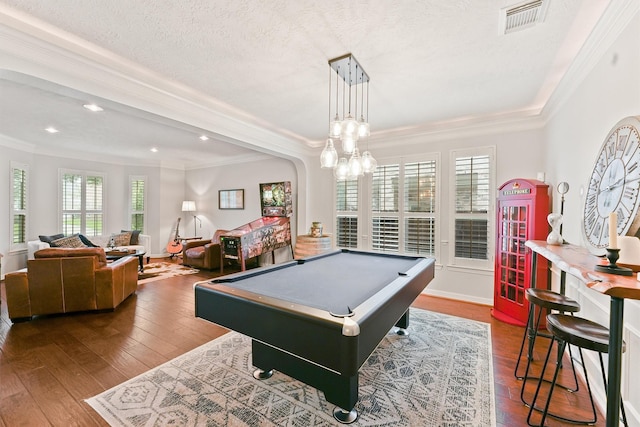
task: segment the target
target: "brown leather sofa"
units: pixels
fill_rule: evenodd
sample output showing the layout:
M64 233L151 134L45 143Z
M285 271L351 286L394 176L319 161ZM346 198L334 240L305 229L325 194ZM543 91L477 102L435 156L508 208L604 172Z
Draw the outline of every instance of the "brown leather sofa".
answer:
M112 310L137 289L138 269L138 259L128 256L108 264L104 250L100 248L49 248L35 252L35 259L27 261L27 269L4 275L9 318L13 321L31 320L32 316L38 315L96 310Z
M217 230L211 240L202 240L188 241L185 245L183 251L183 265L187 265L196 268L210 269L211 270L220 268L221 253L220 252L220 236L226 233L226 230Z

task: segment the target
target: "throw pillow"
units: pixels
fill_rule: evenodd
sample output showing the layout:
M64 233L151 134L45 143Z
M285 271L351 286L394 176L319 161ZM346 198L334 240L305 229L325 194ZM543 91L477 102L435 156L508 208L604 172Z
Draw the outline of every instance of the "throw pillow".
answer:
M96 245L92 242L85 236L81 234L78 234L78 236L85 246L90 247L98 247L100 246Z
M85 247L85 245L80 239L78 235L73 235L71 236L65 237L51 241L50 245L53 247L66 248L78 248Z
M121 232L131 232L131 239L129 244L132 245L139 245L139 236L141 232L140 230L130 230L132 231L126 230L121 230Z
M115 234L110 237L114 240L113 241L115 246L126 246L130 245L131 237L132 233L130 232L125 232L123 233Z
M39 237L40 241L51 244L52 241L55 240L60 239L64 237L64 234L57 234L49 236L45 235L40 235Z

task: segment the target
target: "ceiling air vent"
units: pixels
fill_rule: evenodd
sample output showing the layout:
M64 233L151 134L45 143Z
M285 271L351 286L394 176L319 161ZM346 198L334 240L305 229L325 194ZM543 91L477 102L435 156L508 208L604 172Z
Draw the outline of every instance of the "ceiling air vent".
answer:
M500 18L500 34L506 34L528 28L544 21L548 4L550 0L535 0L501 9Z

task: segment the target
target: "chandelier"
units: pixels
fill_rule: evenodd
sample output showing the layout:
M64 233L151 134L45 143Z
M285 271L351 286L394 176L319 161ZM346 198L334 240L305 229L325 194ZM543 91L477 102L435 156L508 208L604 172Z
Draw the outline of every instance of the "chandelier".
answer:
M366 173L374 173L378 163L367 149L360 156L358 141L362 141L369 137L370 129L368 121L369 77L352 54L347 54L340 57L329 60L329 134L320 158L321 168L333 168L335 178L340 181L348 179L356 179ZM341 140L343 157L340 157L333 142L339 140ZM335 72L335 100L332 100L333 91L331 85ZM366 119L365 116L365 82L366 84ZM358 109L358 101L360 101L360 109ZM338 81L342 78L342 84Z

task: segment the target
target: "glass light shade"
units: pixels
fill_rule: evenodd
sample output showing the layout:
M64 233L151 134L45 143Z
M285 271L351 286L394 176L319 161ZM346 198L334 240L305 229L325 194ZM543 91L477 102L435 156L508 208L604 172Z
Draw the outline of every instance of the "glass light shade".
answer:
M344 153L345 154L349 155L353 153L353 152L356 147L356 140L352 137L348 136L344 136L342 139L342 149Z
M342 139L349 137L353 138L356 142L358 139L358 122L349 114L342 123L341 136Z
M346 158L340 158L338 161L336 168L334 170L334 175L337 180L340 181L347 179L348 174L349 170L349 166L348 162Z
M337 151L334 146L332 138L328 138L326 142L325 146L321 154L320 160L321 162L321 168L332 168L336 167L338 160L338 155Z
M377 167L377 162L374 157L373 157L369 151L365 151L361 156L361 160L362 166L364 173L373 173Z
M195 212L196 210L196 208L195 201L183 201L182 204L182 211L185 212Z
M342 130L342 122L339 117L337 113L334 119L334 120L330 122L330 138L340 138Z
M358 134L360 138L366 137L370 136L370 128L369 123L366 122L362 116L361 117L358 126Z
M364 174L360 156L358 148L355 148L351 157L349 160L348 165L349 169L348 174L349 178L356 178Z

